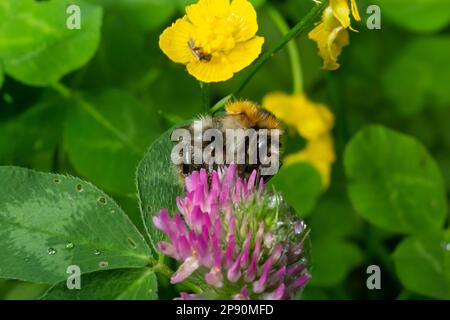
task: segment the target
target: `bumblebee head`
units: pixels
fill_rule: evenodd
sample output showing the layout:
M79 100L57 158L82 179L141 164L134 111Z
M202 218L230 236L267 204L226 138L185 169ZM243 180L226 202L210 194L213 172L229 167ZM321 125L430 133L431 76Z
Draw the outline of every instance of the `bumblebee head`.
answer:
M245 126L249 128L262 129L282 129L279 121L273 114L268 111L257 106L256 104L249 101L238 101L236 102L231 102L226 105L225 109L228 115L240 116Z

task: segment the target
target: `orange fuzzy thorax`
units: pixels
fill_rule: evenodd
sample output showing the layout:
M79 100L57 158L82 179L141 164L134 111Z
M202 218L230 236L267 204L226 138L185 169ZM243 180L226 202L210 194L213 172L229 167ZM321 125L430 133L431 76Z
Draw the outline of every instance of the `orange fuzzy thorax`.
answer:
M232 102L227 104L225 108L226 112L230 115L238 115L245 116L245 119L241 119L247 122L245 127L253 128L255 127L269 129L280 129L280 124L277 118L272 114L266 110L258 107L257 105L249 101L239 101L237 102Z

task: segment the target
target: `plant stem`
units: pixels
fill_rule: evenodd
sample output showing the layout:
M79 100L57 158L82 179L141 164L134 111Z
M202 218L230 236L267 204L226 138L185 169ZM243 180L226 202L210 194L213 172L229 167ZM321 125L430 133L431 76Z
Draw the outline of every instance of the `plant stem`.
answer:
M303 90L303 86L302 67L300 55L295 39L290 40L287 45L289 59L290 59L293 84L293 94L300 94ZM281 14L274 6L268 5L266 9L268 14L275 24L283 36L289 32L289 27L287 23Z
M71 96L72 92L70 88L69 88L64 84L60 82L56 82L58 83L53 83L50 87L57 92L63 97L65 98L69 98Z
M228 101L233 98L233 94L231 94L223 98L212 107L209 111L210 114L213 114L220 110L221 108L225 106Z
M210 107L210 84L206 83L200 82L200 85L202 93L202 101L205 112L208 112Z
M346 104L342 101L340 84L336 77L336 73L327 72L325 75L327 81L328 89L328 93L331 103L334 107L334 112L336 115L336 142L338 154L341 155L343 154L345 147L350 137L348 125Z
M284 47L290 40L299 35L310 28L320 15L325 9L328 4L329 0L323 0L320 4L316 5L313 9L284 36L281 38L273 48L265 52L256 62L253 69L250 73L243 81L234 93L234 96L238 96L250 81L253 77L259 70L270 58Z

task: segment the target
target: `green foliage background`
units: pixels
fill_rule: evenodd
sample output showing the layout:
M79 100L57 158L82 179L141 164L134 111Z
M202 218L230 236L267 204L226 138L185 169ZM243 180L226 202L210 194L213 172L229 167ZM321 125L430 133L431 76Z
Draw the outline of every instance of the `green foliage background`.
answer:
M6 242L6 220L18 223L34 221L39 225L57 224L60 236L77 234L80 240L87 225L95 229L96 238L74 248L77 259L85 259L90 271L100 270L102 260L107 259L116 269L104 271L100 277L83 278L96 298L157 298L173 298L173 289L161 278L157 289L155 274L149 269L126 269L145 267L150 250L142 236L146 231L140 215L135 177L136 169L151 143L175 124L191 119L203 111L198 83L180 66L169 61L158 48L159 33L179 15L189 0L88 0L66 1L2 0L0 4L0 165L25 167L41 171L63 174L57 187L44 175L2 167L0 175L0 277L26 280L0 280L0 299L31 299L41 296L51 284L66 279L58 265L65 263L45 255L24 263L31 255L17 249L49 240L26 230L15 229L14 243ZM448 224L448 209L450 185L450 2L445 0L360 0L359 5L363 23L354 25L360 32L351 34L351 45L343 50L339 71L323 72L315 44L304 35L296 40L300 48L306 94L330 106L337 119L334 135L338 157L329 190L320 195L315 169L305 164L283 168L275 182L312 229L313 278L303 294L304 299L416 299L427 298L450 299L450 232ZM289 92L292 86L289 59L284 50L269 61L240 95L244 98L260 102L265 94L278 90ZM281 36L263 8L270 1L293 26L313 7L311 0L252 1L258 6L260 34L266 37L265 49L269 47ZM74 199L84 212L62 204L49 216L44 209L58 201L57 193L70 193L79 184L85 192L102 199L100 203ZM68 3L81 5L82 29L74 32L65 28ZM212 86L212 97L216 101L230 93L248 73L246 69L229 82ZM382 30L368 30L366 7L374 3L381 7ZM366 268L373 264L379 265L382 272L382 290L368 290ZM29 204L24 199L29 192L48 195L48 202ZM57 284L45 298L93 298L89 296L65 296ZM107 232L123 233L129 245L111 240ZM110 253L93 259L87 255L101 245ZM154 176L157 170L141 166L137 172ZM288 144L292 149L299 148L299 137L290 137ZM139 181L140 188L153 188L158 183ZM48 275L39 272L44 267Z

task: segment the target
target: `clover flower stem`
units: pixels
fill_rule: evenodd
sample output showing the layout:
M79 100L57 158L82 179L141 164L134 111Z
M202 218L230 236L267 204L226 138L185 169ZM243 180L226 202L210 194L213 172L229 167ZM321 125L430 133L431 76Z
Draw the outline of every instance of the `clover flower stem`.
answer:
M243 81L234 93L234 96L238 96L250 81L253 77L259 70L270 58L284 47L293 38L298 36L310 28L319 17L328 5L329 0L322 0L322 2L314 7L305 17L292 28L289 31L286 35L281 38L273 48L267 51L256 61L252 71L250 73Z
M302 66L301 59L297 44L293 38L287 45L288 53L291 65L291 69L293 81L293 94L299 94L303 92L303 85ZM282 15L274 6L268 5L266 11L277 27L282 35L286 35L289 31L289 27Z
M152 267L152 271L170 279L174 272L168 267L164 264L160 262L159 262L154 266ZM199 287L191 282L187 280L186 280L179 284L180 288L191 291L196 294L200 294L203 290Z
M200 82L200 85L202 93L202 101L205 113L206 112L208 112L210 107L210 84L202 82Z

